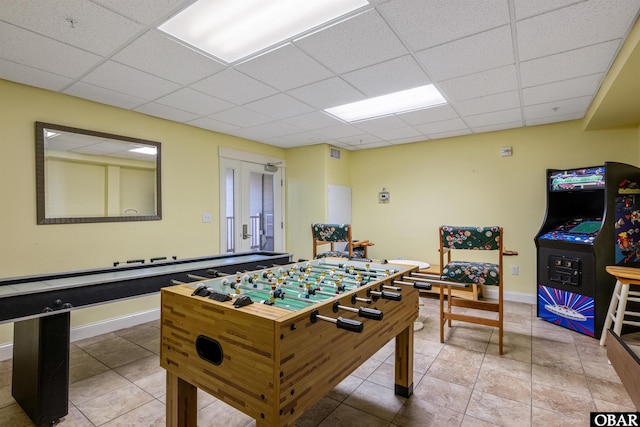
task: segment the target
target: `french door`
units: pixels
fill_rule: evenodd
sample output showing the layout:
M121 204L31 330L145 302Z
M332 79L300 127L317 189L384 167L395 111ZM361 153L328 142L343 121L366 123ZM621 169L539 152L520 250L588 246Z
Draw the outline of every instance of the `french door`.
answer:
M224 158L220 157L221 209L220 220L221 253L232 253L256 251L275 251L279 252L284 250L283 195L283 168L275 166L270 163L261 164L243 160Z

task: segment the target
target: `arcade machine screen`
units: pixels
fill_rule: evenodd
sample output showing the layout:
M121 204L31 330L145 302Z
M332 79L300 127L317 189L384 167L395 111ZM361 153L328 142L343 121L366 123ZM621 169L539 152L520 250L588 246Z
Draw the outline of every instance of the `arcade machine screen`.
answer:
M575 218L558 226L554 229L540 236L540 239L558 240L590 244L595 240L602 226L602 218Z
M605 188L605 170L603 166L589 168L577 169L556 172L552 172L549 178L549 184L551 192L569 191L599 189Z

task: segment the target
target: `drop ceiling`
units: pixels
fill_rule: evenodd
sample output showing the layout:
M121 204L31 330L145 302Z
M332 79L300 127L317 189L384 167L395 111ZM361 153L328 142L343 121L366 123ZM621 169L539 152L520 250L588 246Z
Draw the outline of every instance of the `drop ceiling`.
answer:
M0 78L284 148L323 143L354 150L579 119L584 116L639 13L640 0L370 0L370 4L323 28L315 29L237 63L226 64L171 39L155 27L191 4L193 0L59 0L45 5L37 1L9 0L0 1ZM431 83L447 98L447 105L350 124L326 115L322 109Z

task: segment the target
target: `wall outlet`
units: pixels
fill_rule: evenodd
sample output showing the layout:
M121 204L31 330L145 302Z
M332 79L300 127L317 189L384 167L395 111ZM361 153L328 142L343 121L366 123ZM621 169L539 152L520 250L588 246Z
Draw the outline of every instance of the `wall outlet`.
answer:
M519 266L517 265L511 265L511 274L514 275L518 275L519 273Z
M211 213L207 212L204 212L202 215L202 221L203 223L207 223L211 222L212 218L212 217Z

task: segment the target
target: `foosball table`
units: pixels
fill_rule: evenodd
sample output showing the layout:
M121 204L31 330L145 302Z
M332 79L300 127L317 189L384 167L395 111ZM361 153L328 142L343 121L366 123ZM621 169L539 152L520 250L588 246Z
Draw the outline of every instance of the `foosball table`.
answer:
M162 289L161 316L161 365L167 372L167 426L197 426L197 389L201 389L255 419L257 426L293 426L297 418L392 339L395 338L395 393L408 398L413 393L413 324L418 316L419 296L416 282L405 280L418 267L412 266L325 259L212 278L192 276L193 281Z

